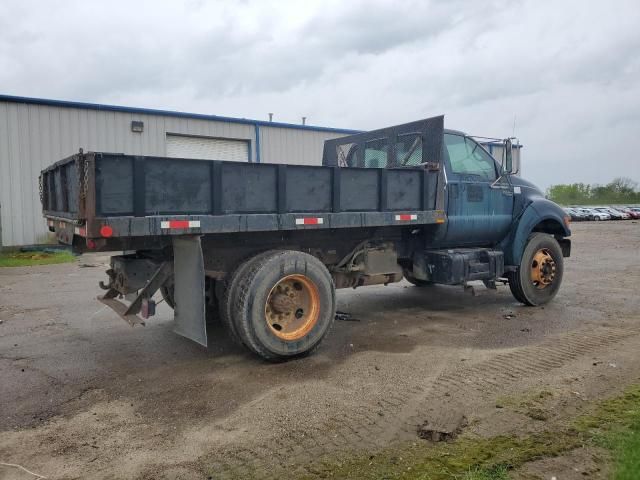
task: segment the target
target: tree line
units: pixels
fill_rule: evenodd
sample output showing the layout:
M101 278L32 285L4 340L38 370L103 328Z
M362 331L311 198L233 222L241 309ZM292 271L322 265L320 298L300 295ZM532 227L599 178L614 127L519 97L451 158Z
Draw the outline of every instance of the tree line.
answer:
M553 185L547 189L546 194L547 198L561 205L595 205L618 204L640 204L640 192L638 189L638 183L628 178L620 177L605 185L600 185L596 184L592 185L581 183Z

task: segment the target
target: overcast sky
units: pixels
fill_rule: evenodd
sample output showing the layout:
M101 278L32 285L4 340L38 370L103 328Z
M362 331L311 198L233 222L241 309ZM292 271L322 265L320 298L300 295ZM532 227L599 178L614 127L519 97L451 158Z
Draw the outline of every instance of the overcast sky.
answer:
M175 1L53 1L1 0L0 5L0 93L17 95L126 105L263 119L272 111L278 121L297 122L305 115L311 124L367 130L445 113L445 126L479 135L505 137L515 134L523 144L523 176L542 186L571 182L606 183L617 175L640 179L640 1L514 1L510 2L450 1L245 1L239 2Z

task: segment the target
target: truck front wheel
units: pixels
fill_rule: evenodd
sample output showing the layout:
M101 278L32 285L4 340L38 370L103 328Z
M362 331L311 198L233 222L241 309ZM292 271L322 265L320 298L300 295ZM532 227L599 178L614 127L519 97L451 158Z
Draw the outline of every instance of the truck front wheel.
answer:
M238 281L238 290L235 296L232 315L235 327L244 344L256 354L268 360L280 360L308 354L316 348L328 332L334 320L336 307L335 290L331 276L326 268L317 258L305 253L294 251L279 251L262 256L251 264Z
M530 235L519 266L517 270L507 274L511 291L514 297L519 301L530 306L535 306L545 304L554 298L558 291L563 278L563 257L561 247L553 236L537 232Z

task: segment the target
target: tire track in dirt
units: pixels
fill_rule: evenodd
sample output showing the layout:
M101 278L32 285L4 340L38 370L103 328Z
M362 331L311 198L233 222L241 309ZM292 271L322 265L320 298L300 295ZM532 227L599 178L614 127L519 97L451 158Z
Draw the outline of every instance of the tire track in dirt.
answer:
M454 430L460 418L468 408L464 399L478 399L489 400L524 378L539 376L561 367L575 359L599 348L609 346L630 336L640 334L640 327L623 328L612 328L602 327L589 332L578 331L555 337L535 346L525 347L512 352L497 355L490 359L471 366L441 375L434 383L427 398L415 399L415 403L406 405L404 411L400 414L403 424L394 434L388 437L388 442L415 438L417 425L427 422L435 427L445 430Z
M588 331L577 331L550 338L537 345L523 347L513 351L497 354L493 357L478 363L445 371L428 387L415 385L382 400L373 409L371 404L363 404L359 409L348 412L341 419L333 419L321 428L310 431L295 430L288 437L273 440L258 446L230 448L221 451L212 465L208 462L207 470L215 474L214 478L250 478L256 476L275 479L305 474L319 474L315 467L328 457L351 451L372 451L399 441L417 439L417 427L426 422L435 429L454 430L467 407L465 400L491 399L524 378L539 376L564 365L601 347L606 347L640 333L640 325L621 328L601 327Z

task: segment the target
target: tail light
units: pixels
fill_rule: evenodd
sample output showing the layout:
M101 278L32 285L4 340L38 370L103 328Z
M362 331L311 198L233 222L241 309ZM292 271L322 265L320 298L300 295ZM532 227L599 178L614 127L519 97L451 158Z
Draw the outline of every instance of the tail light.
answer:
M113 230L111 226L107 225L103 225L100 229L100 235L105 238L110 238L113 234Z

